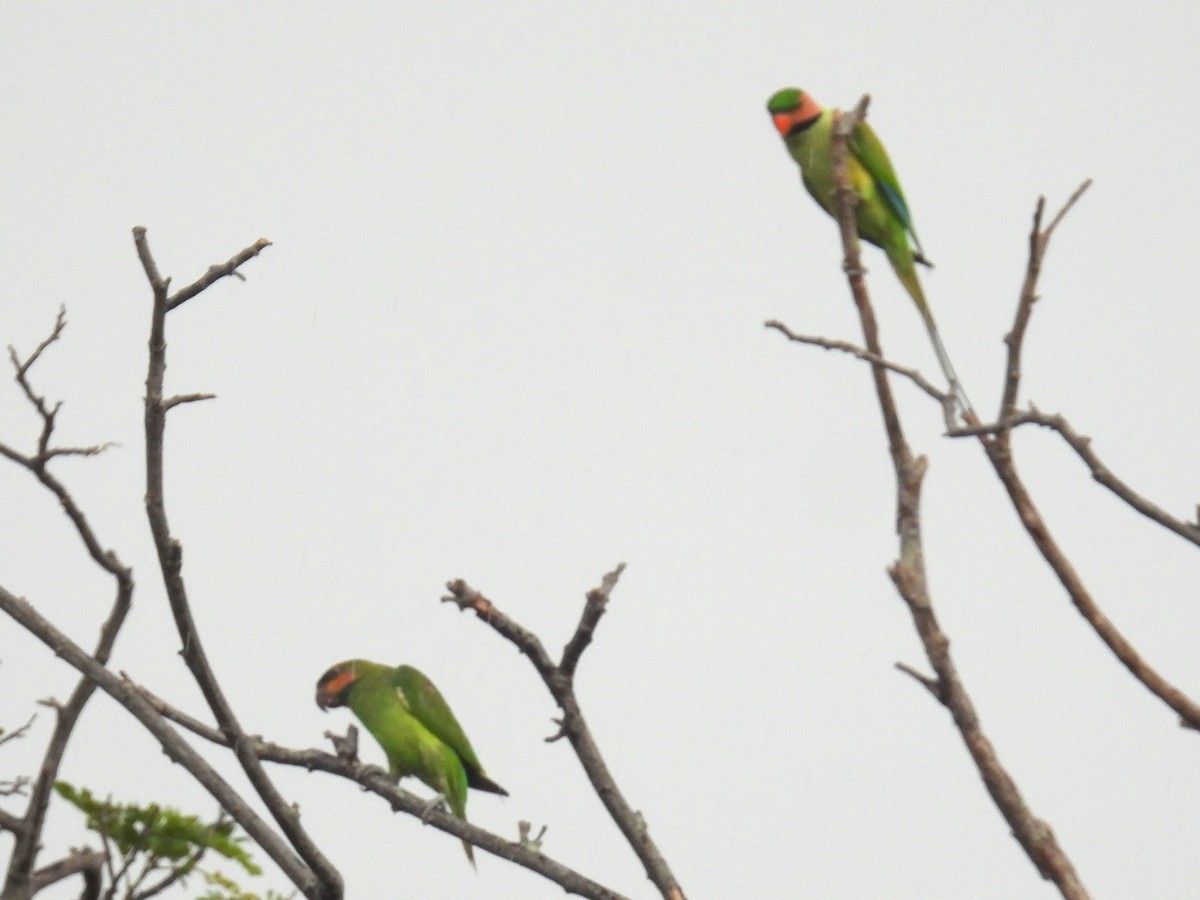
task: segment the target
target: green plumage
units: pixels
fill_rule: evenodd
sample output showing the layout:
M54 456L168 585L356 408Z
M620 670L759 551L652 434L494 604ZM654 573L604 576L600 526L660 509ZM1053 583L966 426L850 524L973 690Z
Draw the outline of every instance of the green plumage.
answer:
M921 314L946 378L966 409L971 408L943 345L916 270L916 263L931 265L923 253L908 204L892 163L881 141L865 121L855 127L848 142L847 171L850 184L859 199L855 209L856 230L860 238L883 249L894 271ZM768 102L767 107L790 155L799 166L803 183L810 194L829 215L835 216L832 142L835 110L823 109L806 93L796 88L786 88L775 93Z
M454 715L433 683L417 669L406 665L391 667L364 660L351 660L332 667L318 681L316 700L320 708L348 706L385 751L390 773L398 778L413 775L444 797L452 813L464 821L468 787L500 794L508 793L486 775L471 745ZM467 857L474 863L472 847L464 841Z

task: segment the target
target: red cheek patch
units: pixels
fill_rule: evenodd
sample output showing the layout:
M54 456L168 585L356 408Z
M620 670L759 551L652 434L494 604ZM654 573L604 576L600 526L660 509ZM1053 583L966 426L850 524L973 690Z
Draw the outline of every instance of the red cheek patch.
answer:
M325 692L330 695L334 695L338 694L355 680L355 674L349 670L341 672L323 684L322 687Z

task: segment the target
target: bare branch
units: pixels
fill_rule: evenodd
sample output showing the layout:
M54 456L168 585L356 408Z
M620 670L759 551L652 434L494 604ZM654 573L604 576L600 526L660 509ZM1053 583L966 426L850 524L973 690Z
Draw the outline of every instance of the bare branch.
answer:
M348 762L335 756L314 751L302 751L310 768L330 772L352 780L387 801L394 811L402 811L421 819L428 824L501 858L506 859L539 874L563 888L568 893L597 900L627 900L624 896L586 877L540 852L517 841L510 841L435 807L431 809L428 801L397 786L388 773L376 766ZM280 748L262 746L262 759L273 759L278 753L280 763L290 754Z
M1072 194L1050 223L1043 233L1044 244L1048 242L1054 231L1069 212L1094 182L1089 178L1084 180Z
M426 800L397 786L381 768L345 758L339 741L346 739L326 733L334 744L337 756L316 749L296 750L253 737L247 739L247 746L260 760L325 772L349 779L386 800L394 811L401 811L422 819L425 823L554 881L571 894L606 900L623 900L619 895L539 852L538 848L511 841L435 808L431 810ZM137 691L159 714L217 745L230 747L229 739L217 729L205 724L131 681L122 673L131 689Z
M80 899L88 897L97 898L99 894L101 873L105 858L102 852L90 849L74 849L69 855L38 869L33 875L31 881L31 893L36 894L50 885L76 874L81 874L85 882L85 889Z
M26 831L24 819L0 808L0 830L19 836ZM7 784L13 785L13 790L5 790L4 795L19 795L24 785L28 783L28 777L22 776Z
M1091 450L1088 439L1074 432L1061 417L1042 417L1034 411L1019 414L1015 407L1020 374L1020 355L1036 296L1037 283L1051 233L1090 185L1090 180L1081 184L1045 230L1041 228L1045 198L1038 198L1029 241L1029 257L1013 326L1005 340L1008 347L1005 385L999 422L994 439L981 438L982 446L1006 490L1025 530L1066 591L1074 606L1127 670L1180 717L1185 727L1200 728L1200 706L1151 666L1100 608L1057 543L1018 474L1012 452L1012 427L1025 421L1056 429L1090 467L1094 477L1141 513L1196 544L1198 529L1167 516L1165 512L1132 491L1105 467Z
M165 508L163 447L167 411L178 403L200 399L205 395L193 394L164 400L163 390L166 364L165 326L167 313L235 270L270 245L265 239L252 244L221 266L213 266L199 280L167 298L168 281L162 278L149 248L145 228L134 228L135 245L153 292L153 302L145 410L147 488L145 504L170 607L177 626L185 661L251 784L313 875L294 882L299 886L315 878L319 885L311 888L324 896L340 897L343 890L341 876L304 829L295 808L282 796L248 746L247 737L228 702L205 653L192 613L182 571L182 545L171 534Z
M955 401L953 393L940 390L916 370L874 355L860 347L849 342L795 333L789 327L777 320L770 320L764 323L765 327L779 331L790 341L820 347L827 350L834 350L846 353L871 364L880 365L892 372L911 381L914 385L943 406L948 404L953 408Z
M341 894L318 880L291 849L218 773L169 725L160 717L137 689L123 681L89 655L43 617L25 600L0 587L0 607L3 611L125 708L151 733L171 760L183 766L196 780L271 858L309 900L339 900Z
M1088 896L1068 857L1059 846L1047 824L1033 815L981 728L979 720L950 655L948 638L942 631L933 610L925 574L919 510L920 492L926 467L924 456L914 458L903 434L884 366L875 362L872 368L897 482L897 530L900 540L900 557L888 571L910 612L936 677L936 690L921 676L915 676L947 707L988 791L1022 848L1045 878L1054 882L1065 898L1082 900ZM858 198L850 183L846 162L850 136L862 120L869 98L864 96L853 113L836 115L833 138L834 203L845 252L844 267L862 324L867 352L884 359L861 265L854 209ZM968 413L968 424L979 425L975 416ZM981 438L986 448L993 441Z
M229 747L230 743L227 737L218 729L211 726L167 703L145 687L132 679L126 671L120 671L120 678L132 689L140 694L160 716L179 725L185 729L215 744Z
M20 775L10 780L0 780L0 796L24 796L30 783L30 778L25 775ZM21 819L3 811L0 811L0 829L15 831L19 830Z
M64 484L48 470L48 462L57 455L93 455L105 448L52 448L50 444L60 403L51 406L33 389L29 377L32 367L61 335L66 325L65 309L60 309L53 331L26 360L20 361L12 347L9 352L16 369L16 381L43 420L37 453L29 458L1 444L0 454L27 469L54 495L72 523L92 560L115 579L115 594L112 606L101 627L93 657L101 667L107 662L130 607L134 586L131 569L123 565L114 551L103 549L88 520ZM5 877L3 892L5 896L18 896L28 889L35 875L33 870L41 839L41 834L52 792L66 747L80 716L97 687L89 678L82 677L65 704L55 703L56 721L36 778L30 788L29 799Z
M60 306L55 323L50 335L39 344L26 360L20 361L14 347L9 345L8 350L16 371L18 381L26 391L26 396L37 406L39 401L28 388L27 384L23 379L28 370L40 357L43 352L52 344L58 340L66 326L65 306Z
M570 742L598 796L644 866L648 876L665 898L684 900L683 891L650 835L643 815L631 808L612 776L586 723L574 691L573 678L580 656L590 641L610 594L625 567L621 564L603 578L600 586L589 592L579 625L566 646L561 664L553 663L541 642L535 635L498 610L492 602L460 579L446 585L451 594L442 598L443 602L453 602L462 610L471 610L528 657L563 713L558 734L549 740L566 737Z
M23 738L36 720L37 716L35 712L24 725L0 735L0 746L12 740Z
M1034 424L1057 432L1085 463L1090 471L1094 480L1109 490L1128 505L1149 519L1194 544L1200 545L1200 525L1176 518L1131 488L1102 461L1092 448L1092 439L1077 432L1061 414L1045 414L1033 407L1026 411L1016 412L999 423L979 429L979 431L998 433L1027 424Z
M206 400L215 399L217 395L212 393L191 393L193 394L176 395L166 399L163 402L163 409L166 411L178 405Z
M29 372L46 350L60 338L66 326L65 307L60 307L55 324L51 332L28 357L22 360L12 345L8 347L10 360L14 368L16 382L42 421L42 428L37 440L37 449L32 456L27 456L0 442L0 454L36 474L43 468L49 460L57 456L86 456L97 455L113 445L108 444L80 447L51 448L50 443L56 423L56 417L63 404L60 400L51 407L44 397L35 391L29 378Z
M921 673L913 667L901 662L894 663L896 669L910 676L929 691L939 703L944 703L939 683L936 678L931 678Z
M581 656L591 642L593 634L606 607L610 595L625 568L625 564L620 562L615 569L604 576L600 586L588 592L584 611L574 634L564 649L563 656L558 668L561 674L569 678L573 678Z
M167 301L167 311L172 310L203 291L222 278L232 276L244 281L245 277L237 271L239 267L258 255L272 243L263 237L222 264L210 266L205 275L172 295Z
M1041 224L1045 209L1045 198L1040 196L1035 207L1029 242L1029 255L1013 327L1005 339L1008 350L1006 364L1004 385L998 420L1008 419L1015 409L1017 394L1019 389L1021 352L1024 338L1032 312L1032 308L1037 299L1036 289L1044 257L1053 231L1092 183L1089 178L1081 184L1054 217L1050 226L1043 230Z

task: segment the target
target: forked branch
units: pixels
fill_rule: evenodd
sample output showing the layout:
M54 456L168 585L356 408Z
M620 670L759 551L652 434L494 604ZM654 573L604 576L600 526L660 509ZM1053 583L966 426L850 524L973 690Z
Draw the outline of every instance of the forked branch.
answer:
M133 234L138 255L153 293L145 408L146 462L147 477L146 508L169 603L176 624L185 661L247 777L293 848L311 871L306 896L341 898L343 888L340 874L302 827L296 808L283 797L249 747L247 736L233 711L208 660L192 612L182 570L182 545L171 533L166 512L163 451L167 412L178 404L207 398L211 395L191 394L163 397L166 365L166 318L169 313L222 278L239 274L237 269L270 245L262 238L221 265L213 265L204 276L173 295L168 295L170 280L161 275L151 253L144 228L135 228Z
M339 744L343 737L326 733L335 745L336 755L313 749L296 750L254 737L248 738L248 746L259 759L278 764L300 767L310 771L322 771L351 780L388 802L392 809L420 818L424 823L528 869L556 883L567 893L595 900L626 900L622 896L547 856L523 841L511 841L435 807L431 808L426 800L398 786L388 774L378 767L359 763L352 753L344 753ZM229 747L229 740L221 731L178 709L132 681L122 672L122 678L135 690L164 718L217 745Z
M883 365L873 361L872 370L897 481L897 529L900 541L899 560L889 568L890 576L909 609L936 679L920 679L949 711L993 801L1010 826L1013 834L1043 877L1054 882L1064 897L1081 900L1089 896L1048 825L1033 814L986 736L950 653L950 642L934 614L925 573L919 511L920 492L927 461L922 457L914 458L904 436ZM850 134L863 119L869 98L865 96L853 112L841 115L834 126L833 163L836 186L834 201L845 253L844 266L862 324L866 350L879 360L884 359L861 265L854 213L855 194L850 183L846 164Z
M573 680L581 656L590 641L625 566L621 564L603 577L600 586L588 592L581 619L558 664L553 661L538 637L503 613L484 595L459 579L446 585L450 593L442 601L455 603L461 610L470 610L518 648L531 662L562 712L558 732L546 740L555 741L565 737L571 744L597 794L645 868L650 879L666 900L686 900L683 890L651 837L643 815L631 807L618 787L593 738L575 694Z
M1093 476L1139 512L1194 543L1200 543L1200 528L1181 522L1136 493L1106 468L1091 450L1089 440L1074 432L1061 417L1045 417L1035 411L1018 413L1015 405L1021 377L1021 353L1037 295L1038 280L1052 233L1091 183L1085 180L1044 229L1042 225L1046 200L1039 198L1033 217L1026 271L1012 329L1006 338L1008 350L1000 421L980 435L981 444L1007 492L1020 521L1039 552L1061 583L1077 610L1125 668L1152 693L1179 716L1184 727L1200 730L1200 706L1156 670L1102 611L1075 568L1056 541L1016 469L1012 446L1013 427L1028 421L1056 429L1092 470Z

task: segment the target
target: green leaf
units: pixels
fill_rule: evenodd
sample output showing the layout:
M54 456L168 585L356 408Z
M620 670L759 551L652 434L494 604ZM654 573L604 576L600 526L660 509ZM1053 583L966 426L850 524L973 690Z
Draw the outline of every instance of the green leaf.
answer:
M114 803L111 799L99 800L86 788L76 788L63 780L55 784L56 792L84 814L87 828L98 833L106 840L116 845L122 855L143 855L150 866L169 861L176 870L186 873L193 865L187 861L201 850L210 851L238 863L251 875L261 875L261 869L255 865L243 844L244 838L236 834L234 824L224 819L209 825L198 818L173 808L151 803L145 806Z

